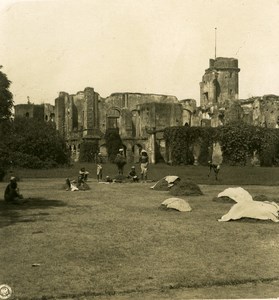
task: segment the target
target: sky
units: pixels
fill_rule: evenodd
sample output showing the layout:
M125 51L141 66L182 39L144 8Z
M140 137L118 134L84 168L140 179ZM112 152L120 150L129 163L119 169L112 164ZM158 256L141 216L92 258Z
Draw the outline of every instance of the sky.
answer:
M0 0L0 59L1 71L5 73L12 82L10 89L14 96L14 104L27 103L27 97L34 103L53 103L61 90L73 94L92 86L103 98L117 92L133 92L175 95L179 100L193 98L199 105L200 91L199 84L205 71L209 66L209 59L215 57L215 35L216 37L216 57L233 57L238 59L240 71L239 76L239 95L241 99L268 94L279 94L279 0L91 0L39 0L35 1L17 0Z

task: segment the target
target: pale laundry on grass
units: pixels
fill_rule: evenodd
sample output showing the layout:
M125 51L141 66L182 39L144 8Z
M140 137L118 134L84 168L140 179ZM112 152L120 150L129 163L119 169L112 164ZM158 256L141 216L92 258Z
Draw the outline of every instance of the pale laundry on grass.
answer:
M240 187L234 188L227 188L222 192L218 194L218 197L228 197L236 202L231 208L228 213L221 217L218 221L224 221L235 220L243 218L250 218L264 220L271 220L274 222L279 222L278 216L279 206L275 202L263 201L254 201L252 196L244 189Z
M169 198L162 202L161 206L168 209L173 209L182 212L188 212L192 210L188 202L182 199L178 198Z

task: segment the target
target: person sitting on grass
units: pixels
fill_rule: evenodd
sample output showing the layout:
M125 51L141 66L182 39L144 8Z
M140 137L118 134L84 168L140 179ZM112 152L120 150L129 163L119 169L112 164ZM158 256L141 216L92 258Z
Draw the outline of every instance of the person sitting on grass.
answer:
M106 176L106 182L111 183L114 181L109 177L111 176Z
M66 178L66 183L67 187L66 190L69 191L77 191L79 190L76 185L76 181L74 180L71 181L69 178Z
M81 168L81 170L79 172L78 180L77 184L77 188L80 190L88 190L89 188L89 187L86 182L87 181L89 172L85 171L85 168Z
M4 193L4 200L9 203L14 204L21 204L25 202L24 198L23 197L19 192L18 186L17 185L17 181L15 177L11 177L10 179L10 183L7 186Z
M132 165L131 170L128 175L127 178L131 179L133 182L138 182L139 180L139 179L136 173L135 166L133 166Z
M82 167L79 172L79 175L80 179L84 181L84 182L87 181L89 173L90 172L86 171L84 167Z

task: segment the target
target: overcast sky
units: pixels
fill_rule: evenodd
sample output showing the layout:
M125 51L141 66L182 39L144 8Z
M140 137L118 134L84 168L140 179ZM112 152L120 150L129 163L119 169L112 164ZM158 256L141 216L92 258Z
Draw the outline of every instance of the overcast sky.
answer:
M73 94L88 86L92 87L104 98L115 92L136 92L174 95L179 99L194 98L199 102L199 83L205 70L209 65L209 59L214 58L215 28L217 28L217 57L233 57L239 59L240 98L247 98L251 96L260 96L271 93L279 95L279 0L121 0L52 0L22 1L0 0L0 64L4 67L0 70L7 74L12 83L11 87L15 104L27 103L27 95L33 103L53 103L59 92L64 91Z

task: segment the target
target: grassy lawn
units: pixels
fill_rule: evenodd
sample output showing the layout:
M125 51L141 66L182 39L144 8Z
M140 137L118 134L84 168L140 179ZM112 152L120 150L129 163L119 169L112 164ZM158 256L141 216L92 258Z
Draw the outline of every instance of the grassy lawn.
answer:
M171 166L164 164L157 164L155 165L150 165L148 173L148 178L157 181L167 175L176 175L182 178L187 178L192 179L195 183L200 184L221 185L225 184L236 185L279 185L279 167L263 168L265 167L253 167L249 166L245 167L238 167L222 166L219 175L218 181L215 180L213 173L208 177L209 168L206 166ZM85 167L90 173L91 178L96 179L96 164L90 163L78 163L68 168L60 168L48 170L17 169L12 172L22 179L29 178L62 178L64 179L68 177L77 178L78 171L81 167ZM112 177L117 174L117 167L113 164L103 164L103 172L104 176L108 175ZM124 169L125 174L129 173L132 164L127 164ZM140 174L140 165L135 164L137 173ZM9 173L6 177L6 179L13 173Z
M182 167L176 168L160 165L151 167L150 178L159 179L168 174L184 176L193 179L199 183L204 195L187 198L193 210L189 213L182 213L158 209L161 202L171 196L166 192L154 191L150 189L150 183L100 184L91 178L89 184L91 191L67 192L61 188L66 176L76 176L79 165L69 170L61 169L54 171L16 171L22 178L20 188L25 197L31 198L25 206L8 206L0 199L0 234L2 242L1 254L0 284L5 283L11 286L16 298L48 297L79 297L93 295L128 294L132 292L165 291L182 287L199 288L205 286L251 283L261 281L278 280L279 256L279 225L270 221L243 220L225 223L220 223L216 220L227 212L232 204L211 201L218 193L231 184L250 183L254 177L256 182L262 177L263 185L268 185L268 178L275 185L279 177L271 172L278 172L276 168L267 170L259 168L251 169L244 173L245 168L231 169L222 168L222 177L218 186L213 178L207 179L207 167ZM264 194L273 199L278 197L277 186L267 186L248 185L244 187L253 195ZM107 165L108 174L113 175L115 166ZM6 183L0 183L0 190L3 195ZM95 176L95 165L90 165L89 169ZM264 297L273 296L262 289ZM254 297L260 298L259 292L256 288ZM216 298L214 291L207 298ZM201 185L210 181L216 185Z

